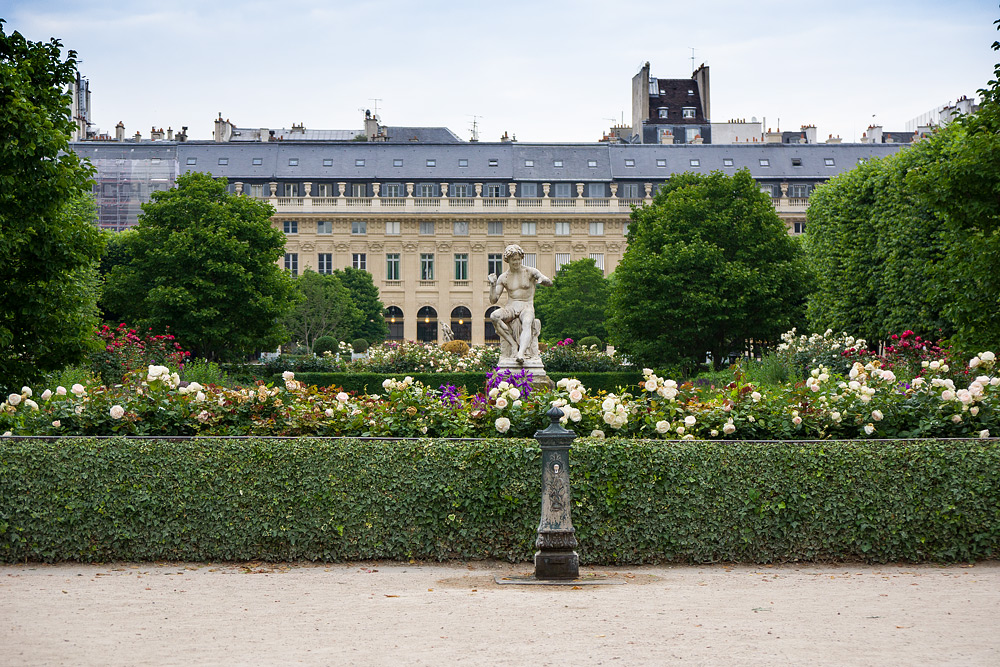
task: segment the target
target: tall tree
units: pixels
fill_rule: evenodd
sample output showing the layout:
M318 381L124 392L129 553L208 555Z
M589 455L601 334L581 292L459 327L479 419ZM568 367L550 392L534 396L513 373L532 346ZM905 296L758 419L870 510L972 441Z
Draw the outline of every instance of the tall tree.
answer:
M660 187L651 204L634 210L628 234L628 248L615 273L615 290L611 295L607 327L613 344L640 365L695 365L709 353L718 368L733 350L742 350L749 341L773 341L782 332L799 323L810 278L800 248L746 169L730 177L722 173L677 175Z
M60 41L53 39L47 43L27 41L18 31L6 35L0 19L0 284L0 387L5 393L37 378L44 371L59 368L82 359L91 344L96 323L96 265L103 244L95 223L90 178L92 170L67 148L72 125L69 109L70 97L63 91L75 78L77 57L71 49L63 60Z
M609 283L592 258L583 258L561 266L554 277L552 287L538 287L534 301L536 316L542 321L544 338L570 338L577 340L587 336L595 336L604 341L608 340L605 321L609 290Z
M352 334L353 338L362 338L372 344L384 341L388 335L388 326L385 321L384 311L385 305L380 301L378 288L374 284L371 274L361 269L347 268L333 272L350 293L354 305L361 314L360 320Z
M296 303L284 320L284 324L291 336L291 340L302 343L311 350L316 339L322 336L332 336L340 340L349 340L361 324L361 313L354 305L351 293L342 284L336 275L324 275L308 269L295 280Z
M276 264L283 255L284 235L271 226L271 205L227 192L226 179L214 180L209 174L193 173L180 176L174 189L151 194L132 236L127 239L127 262L113 267L104 292L108 307L139 327L163 331L168 325L180 344L202 358L235 358L263 349L273 349L287 338L281 321L292 305L293 279Z

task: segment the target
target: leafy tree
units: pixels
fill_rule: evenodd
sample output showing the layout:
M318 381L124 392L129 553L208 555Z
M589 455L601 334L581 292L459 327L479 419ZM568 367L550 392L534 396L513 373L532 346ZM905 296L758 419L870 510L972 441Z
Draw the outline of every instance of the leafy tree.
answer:
M746 169L730 177L722 173L677 175L660 187L651 204L634 210L628 234L628 248L617 270L609 305L608 330L612 344L638 364L694 366L710 352L717 369L733 349L742 350L751 341L772 341L802 318L809 277L799 243L787 234L786 228Z
M287 337L280 321L292 306L293 279L276 264L283 254L284 235L270 225L273 210L268 204L228 193L226 179L215 180L209 174L191 173L178 177L175 189L152 193L152 201L146 204L132 236L126 240L128 261L113 268L104 293L107 306L140 328L164 330L168 325L180 343L196 356L212 359L238 357L262 349L274 348Z
M364 270L351 268L340 269L333 272L349 291L354 305L362 316L352 334L355 338L363 338L372 344L384 341L388 335L388 326L385 321L384 311L385 305L380 301L378 289L374 284L371 274Z
M296 303L284 320L284 324L294 341L305 344L310 350L319 337L332 336L339 340L348 340L361 323L361 313L354 305L351 294L342 284L336 275L324 275L308 269L295 280Z
M544 335L548 339L560 339L571 338L577 341L588 336L594 336L606 341L605 314L608 302L609 284L601 269L597 268L593 259L585 258L562 265L555 276L551 287L538 287L534 300L536 315L542 321Z
M101 316L105 323L115 326L125 320L124 314L116 312L108 305L107 300L104 296L104 286L110 277L111 273L116 266L126 264L130 261L129 250L129 240L135 233L135 229L128 229L121 231L103 230L102 235L105 242L104 250L99 262L99 274L101 281L101 295L98 301L98 306L101 312Z
M71 49L63 60L60 41L53 39L47 43L27 41L18 31L7 35L0 19L0 283L0 385L5 393L37 379L42 373L82 360L92 343L96 319L96 265L103 243L94 222L93 200L89 193L92 169L67 148L72 125L65 87L75 80L77 56Z

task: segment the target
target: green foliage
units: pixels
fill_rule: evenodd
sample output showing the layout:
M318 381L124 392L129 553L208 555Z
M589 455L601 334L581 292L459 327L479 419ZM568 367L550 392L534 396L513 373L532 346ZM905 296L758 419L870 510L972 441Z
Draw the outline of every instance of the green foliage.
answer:
M749 341L773 341L800 319L809 282L803 253L746 169L730 177L720 172L676 175L659 189L651 205L634 210L628 234L628 248L615 274L615 289L610 298L608 328L612 345L638 365L657 366L682 364L693 369L709 351L718 369L732 350L743 350Z
M329 336L320 336L313 342L313 352L318 356L322 356L326 352L336 353L338 350L338 341L335 337Z
M271 205L227 192L226 179L214 180L209 174L191 173L179 176L174 190L152 193L152 201L145 205L134 235L126 241L129 263L114 267L106 288L106 303L116 312L126 313L137 328L163 330L169 325L181 343L199 357L208 359L235 358L262 349L273 349L287 337L280 321L292 305L292 278L276 266L284 247L284 235L270 225Z
M308 385L315 385L321 387L341 387L346 391L364 393L382 393L382 383L388 375L382 373L347 372L295 371L296 379ZM621 388L634 387L642 380L642 375L638 370L614 372L579 372L571 373L549 372L548 376L555 382L565 377L577 378L591 391L619 392ZM443 385L453 385L460 388L464 386L469 393L483 392L486 382L485 375L481 372L459 372L427 373L411 372L406 374L429 387L436 388ZM273 383L278 384L282 382L281 372L266 378ZM402 379L403 374L395 374L390 376Z
M0 440L0 562L221 561L502 559L520 563L531 559L537 526L541 455L535 440L409 441L380 442L339 439L246 440ZM578 439L570 454L575 527L582 561L591 564L825 561L833 560L966 562L1000 556L1000 446L994 441L900 441L797 443L601 441Z
M369 346L368 341L363 338L357 338L350 343L355 354L362 354L368 350Z
M585 347L593 347L602 348L602 344L601 339L596 336L586 336L578 341L578 345Z
M618 356L609 356L601 349L581 344L555 344L540 355L546 371L550 376L556 373L576 373L617 372L623 370L623 360Z
M131 228L121 231L102 230L101 234L105 244L98 268L101 284L101 295L98 301L98 306L101 312L101 317L105 323L115 326L128 318L123 314L114 311L108 304L104 295L105 287L112 271L116 266L128 264L130 260L129 249L129 241L135 234L135 230Z
M356 338L363 338L370 343L379 343L385 340L388 335L388 327L384 317L385 305L380 301L378 289L374 284L371 273L360 269L347 268L333 272L350 293L354 304L362 316L350 335Z
M351 293L334 274L320 274L308 268L303 274L295 279L295 304L284 319L284 323L293 341L297 341L310 349L314 349L314 342L321 337L345 339L361 327L362 314L354 304Z
M182 373L183 380L189 382L195 382L205 385L231 386L234 382L234 378L230 377L218 363L202 359L192 359L185 363Z
M43 373L81 361L89 350L96 319L96 264L102 250L102 239L93 222L95 217L90 188L91 168L67 147L72 125L69 112L70 97L62 91L75 79L77 56L71 49L63 60L60 41L29 42L18 31L6 35L0 18L0 284L0 394L38 378Z
M585 258L562 265L554 277L552 287L537 287L534 302L536 316L542 321L545 338L569 338L578 339L589 336L595 336L603 339L607 337L605 321L609 292L609 284L601 269L597 268L593 259Z

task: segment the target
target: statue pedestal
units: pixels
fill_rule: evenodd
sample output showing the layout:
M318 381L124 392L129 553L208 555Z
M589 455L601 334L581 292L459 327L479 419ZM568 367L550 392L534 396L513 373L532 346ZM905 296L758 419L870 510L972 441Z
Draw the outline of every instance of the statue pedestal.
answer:
M534 389L550 389L555 386L553 381L547 375L540 357L527 357L522 365L511 357L507 357L501 356L497 364L497 368L503 370L509 370L513 372L519 372L526 369L532 376L532 380L531 384Z

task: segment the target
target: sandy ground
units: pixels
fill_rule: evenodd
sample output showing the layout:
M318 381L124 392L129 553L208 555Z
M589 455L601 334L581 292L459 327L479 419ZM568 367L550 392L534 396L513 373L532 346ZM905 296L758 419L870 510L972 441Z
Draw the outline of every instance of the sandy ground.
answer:
M588 573L603 573L625 585L562 587L497 585L493 577L530 574L532 566L497 563L451 564L153 564L0 566L0 664L5 665L890 665L1000 665L1000 562L961 566L697 566L583 569Z

